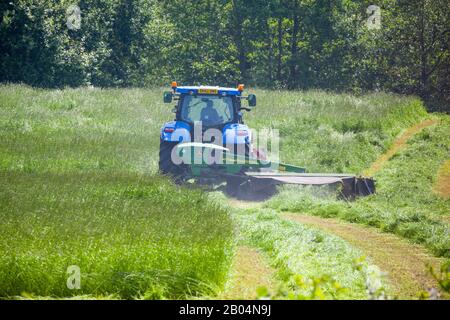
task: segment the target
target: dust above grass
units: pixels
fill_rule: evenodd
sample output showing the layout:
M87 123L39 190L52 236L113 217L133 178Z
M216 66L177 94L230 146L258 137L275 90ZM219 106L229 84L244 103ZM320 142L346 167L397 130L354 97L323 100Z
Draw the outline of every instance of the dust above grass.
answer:
M369 256L373 263L380 267L382 271L387 272L393 292L399 299L405 299L418 298L418 294L423 291L432 287L437 288L437 283L427 271L427 265L432 266L435 270L439 270L440 264L445 260L428 255L423 247L409 243L393 235L382 233L373 228L364 227L353 224L343 222L335 219L287 213L282 216L289 220L316 227L322 230L340 237Z
M415 134L419 132L423 129L430 126L437 124L439 121L439 119L427 119L411 127L406 130L396 139L388 150L380 156L378 158L371 166L371 167L363 172L363 175L368 176L372 176L378 172L394 155L400 151L405 148L407 141Z
M433 190L436 194L445 199L449 199L450 197L450 160L448 160L444 162L444 163L441 167L438 172L436 181L434 185Z
M257 291L259 287L263 287L273 290L275 284L274 275L274 270L268 263L265 258L256 248L243 245L237 248L237 250L234 261L230 280L225 290L221 296L218 297L221 299L253 299L257 298Z

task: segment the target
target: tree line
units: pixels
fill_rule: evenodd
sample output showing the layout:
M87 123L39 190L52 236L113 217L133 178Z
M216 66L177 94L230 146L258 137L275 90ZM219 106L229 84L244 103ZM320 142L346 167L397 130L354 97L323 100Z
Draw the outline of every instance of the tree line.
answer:
M22 82L39 87L57 87L90 85L104 87L153 86L167 85L172 80L187 84L205 84L234 85L241 83L266 88L305 89L316 88L338 91L362 92L379 90L420 95L433 109L449 111L450 107L449 97L450 83L449 19L450 2L446 0L216 0L60 0L11 0L0 3L1 24L0 29L0 82Z

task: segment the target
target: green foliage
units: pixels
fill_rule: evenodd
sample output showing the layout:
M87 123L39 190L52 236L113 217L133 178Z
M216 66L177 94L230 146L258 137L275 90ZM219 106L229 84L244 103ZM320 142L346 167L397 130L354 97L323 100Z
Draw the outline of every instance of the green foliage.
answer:
M440 269L437 273L432 267L429 267L429 271L438 283L440 288L446 293L450 293L450 261L446 261L446 262L442 264Z
M102 87L117 86L159 86L173 80L188 84L208 84L235 85L237 81L268 88L316 88L355 92L384 90L407 94L415 93L431 103L433 108L443 111L449 109L449 89L447 76L450 64L448 42L449 2L444 0L404 1L381 0L376 3L381 9L381 29L369 30L367 25L369 1L328 0L318 1L297 0L287 1L200 0L196 1L164 0L100 0L75 2L81 9L81 29L68 30L66 11L72 1L57 1L19 0L0 4L0 50L2 57L0 64L0 81L23 82L36 86L49 87L77 86L91 84Z
M450 260L445 261L437 272L432 266L428 266L428 271L438 284L439 287L447 296L450 292ZM440 293L436 289L432 288L432 289L425 291L419 293L419 299L424 300L426 299L431 300L436 300L440 298Z
M338 283L328 276L317 277L306 281L304 279L301 275L296 275L292 277L293 280L288 288L281 287L275 293L271 294L265 287L257 291L259 299L265 299L270 298L270 299L293 300L322 300L327 299L327 295L324 292L325 288L334 288L336 297L346 298L347 289L342 287Z

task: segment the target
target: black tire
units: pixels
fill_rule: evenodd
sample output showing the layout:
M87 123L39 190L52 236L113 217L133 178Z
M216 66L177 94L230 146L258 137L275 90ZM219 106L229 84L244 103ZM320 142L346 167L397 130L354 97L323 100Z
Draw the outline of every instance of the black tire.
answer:
M159 170L162 174L171 176L177 180L182 180L185 175L186 175L187 169L186 165L178 165L172 162L171 154L173 149L177 144L177 142L160 141L159 160Z

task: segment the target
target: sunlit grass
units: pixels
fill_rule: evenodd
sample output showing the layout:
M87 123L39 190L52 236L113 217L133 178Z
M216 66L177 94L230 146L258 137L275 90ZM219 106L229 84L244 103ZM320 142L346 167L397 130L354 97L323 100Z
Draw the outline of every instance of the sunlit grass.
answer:
M439 125L425 129L414 137L408 144L406 149L395 155L375 177L377 184L377 193L367 198L362 198L355 202L345 202L337 200L334 195L320 192L315 188L287 187L276 197L267 202L265 206L283 211L289 211L328 217L338 217L351 222L355 222L377 227L386 232L390 232L424 245L436 255L450 258L450 229L445 220L450 211L450 201L444 199L433 193L432 188L440 165L449 157L450 139L450 124L447 116L443 116Z
M287 91L259 91L255 91L258 97L258 105L255 109L246 115L247 124L253 128L271 128L278 129L280 133L280 156L282 161L306 167L309 172L342 172L359 173L366 168L376 159L378 155L385 151L396 136L404 129L418 122L428 115L422 104L417 98L380 93L358 96L347 94L335 94L322 91L291 92Z
M94 89L42 90L19 86L1 86L0 94L0 297L10 297L19 295L61 297L78 296L132 298L183 298L189 296L212 295L220 291L226 281L233 251L233 236L232 223L227 212L208 201L202 192L176 186L155 174L160 126L171 113L162 105L159 90L106 90ZM81 268L81 290L68 290L66 268L75 264Z
M322 288L325 299L368 299L368 286L370 281L367 272L368 268L373 268L366 261L362 261L363 253L353 248L340 238L300 224L282 219L277 213L271 210L247 210L236 211L234 216L240 226L241 235L246 242L263 250L268 253L279 272L279 277L289 284L294 281L296 276L301 276L306 285L302 288L298 288L298 293L307 294L316 278L321 277L332 279L324 284ZM357 261L361 261L360 269L357 266ZM388 289L385 282L382 290Z
M198 191L177 187L156 175L158 157L159 129L163 123L173 119L172 106L162 104L162 89L80 89L45 90L15 85L1 85L0 90L0 241L0 296L53 297L176 298L190 296L212 296L221 289L226 281L233 250L233 226L227 209L219 207ZM317 172L361 172L385 150L399 132L427 116L419 99L378 93L359 97L315 91L299 92L254 90L258 97L258 106L243 118L251 128L274 128L281 131L281 159ZM351 260L359 254L342 241L320 233L323 242L309 241L319 234L281 221L268 210L262 213L249 211L235 219L253 244L262 247L280 263L279 269L314 277L330 272L352 290L348 297L362 298L364 294L364 276L352 269ZM68 290L66 286L68 265L78 265L82 272L81 290ZM314 197L297 195L287 203L317 202ZM362 219L367 211L354 211L354 219ZM341 256L331 248L342 250L348 257ZM333 216L332 206L322 211ZM272 204L283 202L282 198L273 198ZM339 208L347 206L333 201L332 205ZM289 250L301 250L290 258ZM309 249L317 251L315 256L307 255ZM307 266L303 272L298 265Z

